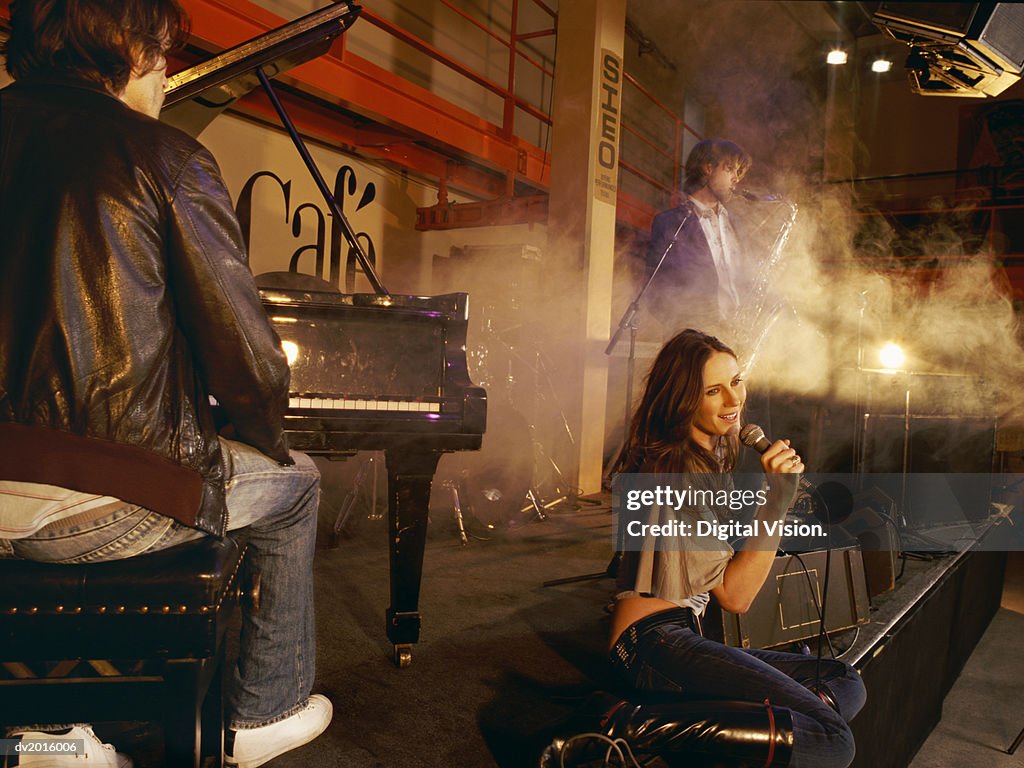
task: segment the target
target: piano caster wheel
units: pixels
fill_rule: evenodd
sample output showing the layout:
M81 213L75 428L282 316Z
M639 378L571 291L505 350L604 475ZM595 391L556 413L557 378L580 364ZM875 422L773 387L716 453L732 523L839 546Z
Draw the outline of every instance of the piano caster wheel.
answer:
M400 668L406 668L411 665L412 657L412 644L396 644L394 647L394 663Z

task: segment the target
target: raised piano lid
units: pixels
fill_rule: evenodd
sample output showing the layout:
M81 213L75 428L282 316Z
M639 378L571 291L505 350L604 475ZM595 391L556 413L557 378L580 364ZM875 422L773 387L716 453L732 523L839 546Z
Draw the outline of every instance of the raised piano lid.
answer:
M196 137L218 115L226 108L260 84L255 70L260 66L271 79L293 67L326 53L334 39L345 31L357 18L361 7L347 0L338 0L333 4L283 25L169 77L165 87L165 100L160 119Z

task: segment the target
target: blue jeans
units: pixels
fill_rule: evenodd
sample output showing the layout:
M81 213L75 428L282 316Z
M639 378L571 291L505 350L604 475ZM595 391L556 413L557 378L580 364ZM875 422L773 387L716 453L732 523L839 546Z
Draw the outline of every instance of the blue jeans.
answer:
M788 708L792 711L794 740L791 768L845 768L853 761L855 750L854 741L847 722L860 710L866 699L865 687L858 673L848 663L830 659L820 660L820 675L816 675L817 659L812 656L764 650L734 648L703 637L691 629L688 609L658 613L637 622L624 631L610 654L612 666L634 689L678 693L685 698L747 701ZM828 689L839 707L838 713L808 689L817 680Z
M315 546L320 484L318 470L309 457L293 451L294 466L283 466L246 444L220 439L225 472L229 531L247 527L250 564L260 575L260 609L254 614L244 604L239 658L228 694L230 728L256 728L284 718L301 709L308 699L315 673L315 634L312 569ZM126 503L105 516L81 526L54 524L27 538L10 540L16 557L47 562L78 563L120 559L171 547L205 535L164 516Z

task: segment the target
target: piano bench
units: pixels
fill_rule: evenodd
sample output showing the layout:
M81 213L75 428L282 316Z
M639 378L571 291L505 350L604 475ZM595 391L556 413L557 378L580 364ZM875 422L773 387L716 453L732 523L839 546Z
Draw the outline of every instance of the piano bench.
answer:
M208 537L152 554L122 560L81 565L61 565L0 558L0 723L8 726L47 723L151 720L163 723L166 766L199 766L204 756L213 756L216 765L222 765L224 724L225 634L240 593L240 577L247 545L231 535L223 540Z

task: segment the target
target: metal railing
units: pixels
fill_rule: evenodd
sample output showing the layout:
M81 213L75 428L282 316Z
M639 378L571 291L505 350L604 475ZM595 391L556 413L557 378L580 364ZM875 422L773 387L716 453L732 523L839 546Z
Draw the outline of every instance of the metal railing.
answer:
M522 112L547 127L552 125L550 106L517 95L517 80L521 66L530 66L543 78L554 79L554 65L521 44L536 39L557 36L557 12L540 0L511 0L508 32L498 32L450 0L437 0L437 5L448 10L508 50L507 76L502 83L475 70L452 54L423 39L368 8L362 11L363 19L405 45L436 62L466 81L500 98L503 105L501 123L496 125L498 136L508 141L515 138L516 112ZM687 135L700 139L699 134L633 76L626 71L624 78L636 95L646 102L660 123L653 132L671 135L671 142L652 137L652 132L645 132L624 113L621 127L643 150L631 153L620 151L620 169L638 180L642 190L634 204L649 208L652 213L674 204L680 181L684 142ZM553 22L550 28L520 32L521 3L530 2Z
M504 104L501 134L506 137L514 136L515 110L521 110L544 123L551 125L550 114L540 105L534 104L516 95L517 69L517 60L521 59L544 75L553 79L554 72L519 46L519 42L546 37L554 37L556 33L555 27L520 34L517 30L519 25L519 0L512 0L508 37L504 37L448 0L435 0L439 5L448 9L480 30L486 35L508 49L508 65L507 80L505 86L486 77L435 46L367 8L362 11L362 18L393 37L444 66L453 72L502 99ZM535 5L555 21L558 15L540 0L527 0Z

